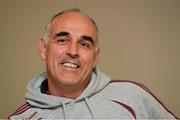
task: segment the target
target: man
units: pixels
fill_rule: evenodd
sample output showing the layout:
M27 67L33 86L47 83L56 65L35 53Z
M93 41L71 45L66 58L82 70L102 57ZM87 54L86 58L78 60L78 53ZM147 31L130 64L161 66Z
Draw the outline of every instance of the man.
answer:
M14 118L27 119L143 119L164 119L175 118L155 97L151 95L150 91L142 85L128 81L111 80L111 78L100 71L96 66L99 58L98 37L98 30L95 22L89 17L78 9L71 9L59 13L53 17L47 25L45 38L39 41L39 52L41 59L46 62L47 72L40 75L33 80L28 84L26 96L26 104L21 107L13 114L8 118L12 119Z

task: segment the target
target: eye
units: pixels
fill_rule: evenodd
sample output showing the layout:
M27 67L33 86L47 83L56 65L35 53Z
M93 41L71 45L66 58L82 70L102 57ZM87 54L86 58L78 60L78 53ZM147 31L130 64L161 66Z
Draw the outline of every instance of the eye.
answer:
M57 38L57 41L58 43L63 45L67 43L68 42L67 38Z
M92 45L90 42L86 41L81 41L80 44L81 49L82 48L89 49L93 46Z

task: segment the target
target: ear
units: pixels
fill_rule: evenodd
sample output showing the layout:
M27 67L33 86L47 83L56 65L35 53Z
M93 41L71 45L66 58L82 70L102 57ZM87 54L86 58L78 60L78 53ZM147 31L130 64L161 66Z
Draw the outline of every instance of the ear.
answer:
M40 58L44 61L46 60L46 44L44 40L44 39L41 38L39 41L38 46L39 54Z
M99 58L100 48L96 48L95 53L94 65L94 69L96 67L99 60Z

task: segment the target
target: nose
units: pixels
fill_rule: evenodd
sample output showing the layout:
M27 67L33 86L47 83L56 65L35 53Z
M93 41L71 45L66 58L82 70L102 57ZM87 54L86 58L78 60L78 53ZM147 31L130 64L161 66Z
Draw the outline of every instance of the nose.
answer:
M76 43L72 43L68 45L67 51L67 55L72 58L75 58L79 57L78 51L78 47Z

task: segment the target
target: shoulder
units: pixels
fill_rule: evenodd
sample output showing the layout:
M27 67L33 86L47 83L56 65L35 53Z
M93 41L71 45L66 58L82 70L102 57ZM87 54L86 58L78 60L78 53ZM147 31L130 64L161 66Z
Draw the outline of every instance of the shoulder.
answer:
M149 89L149 88L145 86L145 85L134 81L128 80L111 80L110 82L105 89L105 93L114 97L118 99L122 99L125 100L130 98L136 101L141 101L145 99L150 99L151 97L151 99L155 97L156 98L153 94Z
M14 116L19 115L23 113L32 107L30 104L26 103L24 104L18 108L15 112L11 114L8 118L9 119Z
M141 83L129 80L111 80L111 82L109 84L109 88L113 90L117 90L119 94L120 93L126 93L126 97L128 95L130 95L136 98L143 99L152 100L159 102L161 105L165 107L165 105L160 101L158 97L154 95L148 87Z
M118 97L119 100L128 101L130 100L131 101L127 103L131 103L132 102L131 106L136 106L137 104L141 106L143 105L146 111L153 114L163 114L167 112L169 114L170 114L176 118L174 114L168 109L158 97L153 94L153 93L148 87L141 83L129 80L111 80L111 81L108 86L108 90L110 90L114 93L115 92L114 96ZM152 110L156 112L158 113L152 113Z
M143 84L135 81L129 80L111 80L109 84L110 87L111 85L114 89L115 85L118 89L122 89L127 90L131 92L133 92L134 95L135 91L140 91L151 94L153 96L154 96L150 89Z

